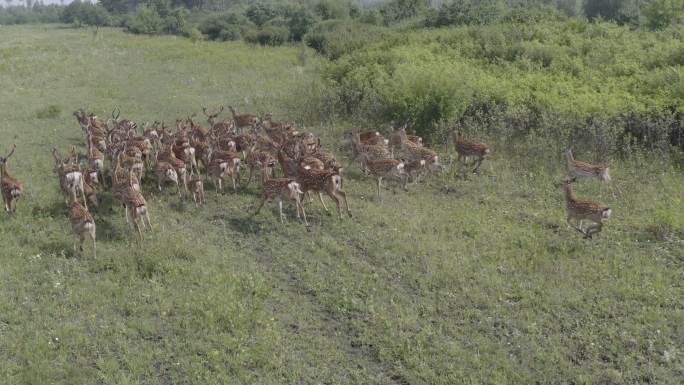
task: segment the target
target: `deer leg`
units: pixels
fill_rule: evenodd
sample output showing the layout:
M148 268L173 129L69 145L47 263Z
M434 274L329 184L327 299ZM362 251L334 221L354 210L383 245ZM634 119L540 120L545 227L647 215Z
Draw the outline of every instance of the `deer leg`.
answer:
M342 218L341 214L341 210L340 203L339 199L334 192L335 191L326 191L326 192L334 201L336 205L339 218L341 219Z
M476 166L473 171L473 173L479 174L479 169L483 161L483 159L482 158L478 158Z
M265 194L262 196L260 204L257 209L254 213L253 216L255 216L259 213L261 209L264 205L268 198Z
M381 185L382 177L379 177L377 180L377 193L379 201L382 202L381 191Z
M345 192L341 190L337 190L336 193L340 195L343 198L347 212L347 213L350 218L352 217L352 213L351 213Z
M320 192L318 192L318 196L320 201L323 206L324 210L327 212L329 212L328 208L326 206L322 197L322 193Z
M283 206L282 198L279 198L278 201L279 211L281 224L284 224L284 221Z
M147 224L151 232L153 230L149 214L149 210L146 208L144 215L144 216L145 217L141 218L141 221L147 220Z
M296 202L296 203L301 211L305 225L308 226L309 226L306 216L305 210L303 205L302 205L301 201L298 196Z

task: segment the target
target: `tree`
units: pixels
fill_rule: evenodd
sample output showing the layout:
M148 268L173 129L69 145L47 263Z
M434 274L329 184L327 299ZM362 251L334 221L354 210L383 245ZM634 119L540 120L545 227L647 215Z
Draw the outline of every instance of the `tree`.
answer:
M644 8L644 14L647 20L647 26L653 30L665 28L671 24L681 23L684 18L684 0L655 0Z

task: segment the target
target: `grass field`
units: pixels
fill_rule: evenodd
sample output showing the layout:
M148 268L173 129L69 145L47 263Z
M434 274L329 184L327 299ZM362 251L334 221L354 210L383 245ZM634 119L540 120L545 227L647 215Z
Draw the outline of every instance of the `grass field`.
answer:
M665 161L638 154L631 159L611 162L611 173L622 194L591 180L577 183L577 196L610 204L614 215L598 237L587 241L566 225L562 191L553 185L563 177L559 155L557 165L510 152L493 138L494 156L480 175L462 179L454 169L404 192L387 190L382 205L375 198L375 186L354 165L345 171L345 184L354 218L327 216L317 202L307 205L311 228L298 223L291 208L286 226L281 225L273 205L252 219L247 212L258 200L258 187L218 196L207 182L207 205L199 210L166 190L162 195L145 185L155 231L140 243L127 229L122 211L108 195L95 216L98 228L98 256L75 254L66 208L53 169L50 147L84 149L82 134L71 112L83 106L106 117L115 105L134 121L173 120L201 111L201 105L232 104L242 111L273 112L280 120L294 119L322 137L325 146L343 157L348 155L345 122L309 123L298 91L315 85L321 63L311 52L299 47L263 48L236 43L196 43L171 37L138 37L105 28L96 36L85 30L27 26L0 28L0 155L5 155L13 141L19 146L8 167L27 186L15 217L0 216L0 384L566 384L672 384L684 382L684 175Z

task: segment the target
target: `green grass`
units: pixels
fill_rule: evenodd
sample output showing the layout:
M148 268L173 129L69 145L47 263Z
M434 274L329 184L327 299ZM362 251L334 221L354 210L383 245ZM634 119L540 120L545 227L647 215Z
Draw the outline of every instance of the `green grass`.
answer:
M171 37L136 37L105 28L97 37L83 30L23 26L0 28L0 106L0 153L16 141L18 148L8 167L27 187L15 217L1 216L0 323L0 378L7 384L286 384L290 383L373 384L496 384L519 383L566 384L681 383L684 379L684 251L683 176L669 164L643 155L612 163L611 173L623 193L614 196L610 188L588 180L577 184L577 196L608 203L615 213L599 237L587 241L565 224L562 194L554 185L562 176L561 164L509 152L493 139L494 155L479 177L460 178L455 170L403 192L386 191L384 204L376 202L374 185L354 165L345 171L345 181L354 219L326 215L318 203L306 205L312 228L297 223L292 208L285 226L280 224L273 204L253 219L247 213L258 198L258 188L218 196L207 182L207 205L199 210L167 191L160 195L146 184L155 231L140 242L127 230L122 211L108 197L95 215L99 240L97 257L75 254L64 201L60 194L49 149L83 145L82 133L70 111L83 106L106 117L115 105L134 121L163 119L170 123L208 106L230 103L244 111L273 112L278 118L295 119L322 136L324 144L342 157L347 153L344 135L350 128L343 122L313 125L303 120L309 107L299 91L316 85L320 62L311 52L297 47L263 48L236 43L195 43Z

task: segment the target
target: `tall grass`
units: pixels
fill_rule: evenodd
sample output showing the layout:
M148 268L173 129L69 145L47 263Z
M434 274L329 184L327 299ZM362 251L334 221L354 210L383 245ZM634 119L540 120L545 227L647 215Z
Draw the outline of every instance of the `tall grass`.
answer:
M97 257L74 252L65 207L52 166L49 148L83 147L82 134L70 112L82 106L106 117L115 105L134 121L172 120L200 111L202 105L231 104L241 111L273 112L280 120L295 119L322 137L324 145L342 157L348 152L345 136L351 125L330 115L321 124L307 116L320 105L308 105L302 92L327 93L318 77L321 64L310 52L297 47L261 48L238 43L196 43L171 37L146 38L104 28L97 37L85 31L55 28L0 27L0 103L5 107L0 122L1 146L19 145L8 167L27 187L15 216L0 216L3 267L0 271L0 376L9 384L112 384L337 383L341 384L576 383L679 383L683 375L682 248L684 214L681 201L682 175L670 163L643 153L610 164L619 190L587 180L577 184L577 195L609 204L615 213L599 237L588 241L566 226L561 191L553 185L563 176L559 154L547 147L528 153L498 144L480 176L461 177L455 164L447 173L410 188L410 193L386 191L382 205L375 198L375 186L354 166L346 169L344 182L355 218L342 220L326 215L317 202L306 206L311 228L298 224L291 209L285 226L279 224L277 210L264 210L255 218L248 215L258 197L257 187L219 196L207 182L208 205L198 210L169 191L160 194L150 185L144 185L155 228L141 243L127 230L121 209L107 195L95 214L100 242ZM576 148L577 157L587 157L590 151ZM438 149L448 165L451 153Z

